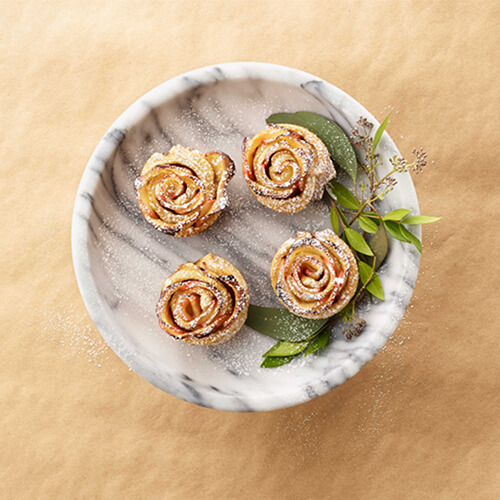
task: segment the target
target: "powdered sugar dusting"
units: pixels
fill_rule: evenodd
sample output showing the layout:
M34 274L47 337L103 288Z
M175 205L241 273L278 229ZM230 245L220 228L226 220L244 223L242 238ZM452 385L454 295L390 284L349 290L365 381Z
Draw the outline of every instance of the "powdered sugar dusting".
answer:
M92 369L101 368L108 359L111 352L109 347L96 330L89 318L85 315L79 315L74 311L74 307L71 303L70 306L64 310L48 311L44 311L39 319L39 324L42 335L46 340L58 347L58 350L63 358L78 358L87 362Z

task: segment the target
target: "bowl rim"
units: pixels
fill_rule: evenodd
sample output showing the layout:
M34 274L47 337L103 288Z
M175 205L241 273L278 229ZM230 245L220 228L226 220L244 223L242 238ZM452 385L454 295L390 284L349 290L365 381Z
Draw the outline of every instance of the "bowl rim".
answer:
M142 96L133 103L114 121L98 144L90 157L79 184L74 204L71 228L71 242L73 265L80 293L91 318L101 335L114 352L137 374L165 392L191 403L212 408L233 411L268 411L297 405L323 395L352 377L379 352L396 329L411 299L420 263L420 253L411 261L407 257L404 268L404 277L411 283L411 292L400 316L388 326L375 349L363 360L349 358L327 372L308 382L306 395L303 386L296 385L281 394L265 393L254 396L228 394L214 391L208 406L188 397L174 388L166 389L155 382L153 377L148 376L149 370L140 366L115 344L113 337L99 319L99 312L103 309L91 268L88 247L88 220L92 207L91 203L82 204L81 197L89 199L100 181L100 175L108 161L127 132L147 116L151 110L187 90L219 80L233 80L253 78L297 85L305 81L320 82L359 108L359 113L373 123L375 130L379 125L378 120L355 99L334 85L312 74L285 66L260 62L231 62L207 66L192 70L165 81ZM418 200L412 181L408 175L410 188L409 198L419 214ZM387 132L383 140L386 148L399 155L399 151ZM337 377L339 371L342 375L342 380L333 384L328 382ZM420 226L414 229L420 237Z

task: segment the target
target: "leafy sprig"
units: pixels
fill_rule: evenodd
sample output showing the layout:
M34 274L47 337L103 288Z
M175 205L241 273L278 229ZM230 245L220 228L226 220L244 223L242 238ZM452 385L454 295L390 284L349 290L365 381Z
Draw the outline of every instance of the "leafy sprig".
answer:
M280 340L269 349L263 356L261 367L268 368L280 366L289 362L302 353L309 355L324 347L329 342L331 326L343 317L339 315L321 320L309 320L292 314L288 310L255 306L250 304L246 324L255 330L263 334Z
M347 306L338 314L325 320L308 320L294 315L285 309L263 308L251 305L246 323L259 332L280 340L265 353L261 367L270 368L284 365L303 353L308 355L321 349L328 344L333 324L341 319L347 325L343 332L347 339L359 335L366 325L366 321L358 316L356 307L367 295L379 300L385 300L382 284L377 271L384 261L389 249L388 236L412 245L422 253L422 243L406 226L434 223L441 217L412 215L409 209L399 208L384 215L380 214L378 205L394 188L397 183L396 174L411 171L419 174L427 163L426 154L421 148L413 150L415 158L412 163L397 155L390 159L392 170L380 177L377 169L383 164L377 150L390 119L390 113L372 135L373 124L363 117L359 119L349 139L336 123L314 113L301 111L293 114L279 113L269 117L266 123L292 123L308 128L324 142L335 164L343 169L352 180L352 190L337 181L330 181L325 188L331 202L330 220L333 230L349 245L357 261L360 279L357 292ZM358 161L353 146L361 152L362 161Z

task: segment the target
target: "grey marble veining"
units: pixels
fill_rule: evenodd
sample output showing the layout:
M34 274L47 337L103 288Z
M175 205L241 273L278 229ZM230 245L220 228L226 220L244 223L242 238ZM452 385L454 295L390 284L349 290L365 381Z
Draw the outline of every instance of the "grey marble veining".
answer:
M230 63L196 70L166 82L139 99L115 122L96 148L83 175L75 203L72 231L72 245L75 270L82 295L94 323L113 350L139 375L170 394L199 405L231 411L264 411L301 403L325 393L352 376L379 351L397 326L411 297L418 271L419 253L409 245L392 240L389 256L380 273L387 301L364 307L363 315L369 324L361 336L348 341L336 329L329 345L320 354L298 359L282 368L268 370L259 368L262 354L274 341L246 327L230 342L212 347L192 346L170 339L158 327L154 310L163 280L180 264L213 252L227 259L239 268L247 280L252 304L279 305L270 285L269 270L273 255L282 242L300 230L314 231L329 227L328 206L321 201L294 215L278 214L259 204L246 186L241 173L241 149L243 137L253 135L263 128L268 114L281 111L311 110L330 116L348 132L360 115L377 122L360 104L339 89L311 75L285 67L259 63ZM155 151L166 152L177 143L204 151L220 150L230 155L237 167L237 174L229 185L230 206L213 226L201 234L187 238L174 238L156 231L142 217L134 197L134 181L147 158ZM418 214L418 203L410 176L400 176L397 188L384 202L384 211L403 206ZM384 168L389 168L388 159L399 152L386 133L380 144Z

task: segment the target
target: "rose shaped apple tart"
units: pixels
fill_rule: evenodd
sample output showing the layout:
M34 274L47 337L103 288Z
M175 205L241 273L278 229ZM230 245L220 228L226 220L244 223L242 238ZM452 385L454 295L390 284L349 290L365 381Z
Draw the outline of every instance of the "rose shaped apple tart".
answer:
M306 232L299 232L296 238L290 238L281 245L273 259L271 269L271 278L273 287L279 299L285 307L295 314L302 317L316 319L326 318L334 315L344 308L355 294L358 283L358 270L355 258L348 245L331 230L328 229L311 234Z
M244 140L243 155L243 175L248 185L260 203L278 212L295 213L304 209L310 202L321 198L326 183L335 177L335 170L326 147L318 137L307 129L300 126L289 124L282 124L268 126L252 138Z
M140 176L135 183L136 196L141 210L147 221L157 229L167 234L179 237L190 236L204 231L215 222L224 208L228 205L227 184L234 174L234 165L231 159L223 153L213 151L205 154L176 144L167 154L154 153L145 164Z
M247 317L249 301L247 284L239 271L225 259L211 253L196 262L182 264L163 284L161 295L156 308L156 312L161 328L173 338L196 345L212 345L227 341L241 329Z

